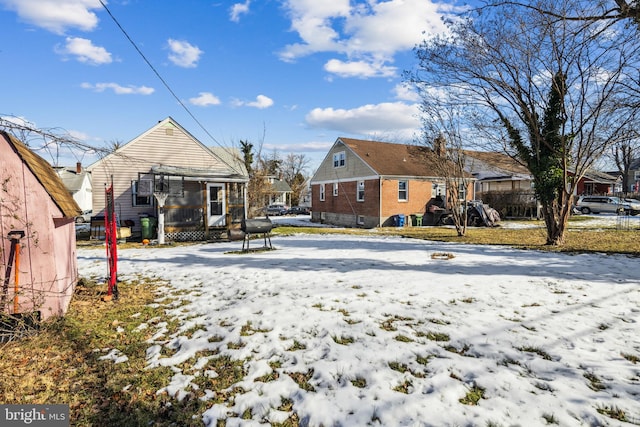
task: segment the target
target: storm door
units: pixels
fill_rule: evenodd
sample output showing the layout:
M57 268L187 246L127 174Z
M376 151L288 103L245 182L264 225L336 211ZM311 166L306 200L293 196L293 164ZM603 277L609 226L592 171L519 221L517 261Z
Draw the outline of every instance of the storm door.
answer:
M208 215L208 227L218 227L226 225L225 212L225 197L224 184L219 184L211 183L207 185L207 193Z

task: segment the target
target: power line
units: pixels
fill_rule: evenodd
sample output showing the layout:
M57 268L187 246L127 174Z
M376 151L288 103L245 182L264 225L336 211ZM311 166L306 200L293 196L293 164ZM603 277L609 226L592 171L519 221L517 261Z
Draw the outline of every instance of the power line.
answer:
M195 116L176 94L170 86L148 59L137 45L131 38L123 27L102 0L98 0L103 7L120 30L135 49L173 97L186 112L209 137L215 144L224 149L227 150L228 148L219 143L213 136ZM227 163L224 159L219 159L228 166L235 170L234 166Z

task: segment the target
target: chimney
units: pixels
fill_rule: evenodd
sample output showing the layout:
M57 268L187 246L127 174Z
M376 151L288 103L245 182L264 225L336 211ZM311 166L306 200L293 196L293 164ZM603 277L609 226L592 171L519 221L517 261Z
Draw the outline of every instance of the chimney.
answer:
M76 165L76 173L80 174L82 171L82 166L81 162L77 162Z
M443 135L439 135L434 141L433 146L433 150L437 156L442 157L446 157L446 140Z

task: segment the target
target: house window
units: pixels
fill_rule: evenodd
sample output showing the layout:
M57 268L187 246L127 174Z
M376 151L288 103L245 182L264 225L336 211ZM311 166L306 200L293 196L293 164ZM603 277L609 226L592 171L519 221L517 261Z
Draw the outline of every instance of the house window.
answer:
M344 167L345 165L345 153L344 151L342 152L334 153L333 158L333 164L334 168Z
M338 183L334 183L333 186L333 196L338 196Z
M459 183L458 190L458 199L461 200L466 200L467 187L466 183L462 182L463 183Z
M364 225L365 218L364 215L358 215L357 218L357 224L360 225Z
M325 186L324 184L320 184L319 187L319 197L320 201L324 201L325 199Z
M138 181L131 181L132 195L132 206L152 206L152 197L151 193L152 181L150 180L142 180Z
M357 201L364 201L365 194L364 189L365 191L365 182L363 181L358 181L357 186Z
M401 201L407 201L408 199L408 182L406 181L399 181L398 184L398 200Z

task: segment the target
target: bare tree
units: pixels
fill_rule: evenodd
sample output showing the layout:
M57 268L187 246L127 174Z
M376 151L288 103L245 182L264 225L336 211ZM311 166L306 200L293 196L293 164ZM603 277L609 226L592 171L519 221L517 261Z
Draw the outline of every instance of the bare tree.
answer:
M310 160L303 154L289 153L282 162L282 172L284 180L288 183L292 190L291 199L291 205L298 205L303 198L306 190L307 180L306 171Z
M638 152L640 149L640 136L636 133L627 140L623 140L616 144L611 149L610 156L615 163L622 178L622 191L625 195L631 191L631 184L633 180L631 168L635 160L639 158Z
M485 138L493 140L496 146L505 146L509 154L520 159L529 169L534 179L536 195L541 203L549 245L562 245L578 182L604 152L623 137L625 131L638 117L638 92L630 94L627 87L637 81L640 62L640 39L637 34L616 21L600 21L589 23L560 20L538 11L551 10L563 17L582 3L570 0L536 0L527 8L506 4L486 10L472 11L469 15L448 23L449 33L445 36L425 41L416 51L420 66L410 77L420 87L435 87L452 94L462 109L466 105L473 111L481 111L473 118L484 132Z
M580 2L576 2L577 7L565 14L559 13L557 9L544 7L540 5L515 1L498 1L490 2L488 7L500 7L506 5L532 9L539 13L544 14L559 20L564 20L588 22L611 20L634 20L636 24L640 24L640 1L636 0L600 0L596 1L590 0L585 0Z
M81 159L85 154L89 153L108 154L111 150L94 147L80 141L61 128L38 128L34 124L15 116L4 115L0 117L0 130L3 130L11 134L31 148L34 151L46 154L54 166L59 166L60 157L62 151L66 151L70 153L77 159Z
M451 215L458 236L465 236L468 220L468 213L466 200L468 191L472 182L471 176L465 172L467 159L464 150L465 145L469 146L469 141L465 141L465 137L470 135L464 132L465 126L464 116L460 112L458 106L449 102L445 94L427 89L422 95L422 122L424 139L422 143L436 156L437 162L429 161L438 177L443 177L446 191L446 203ZM427 156L432 160L434 156Z

